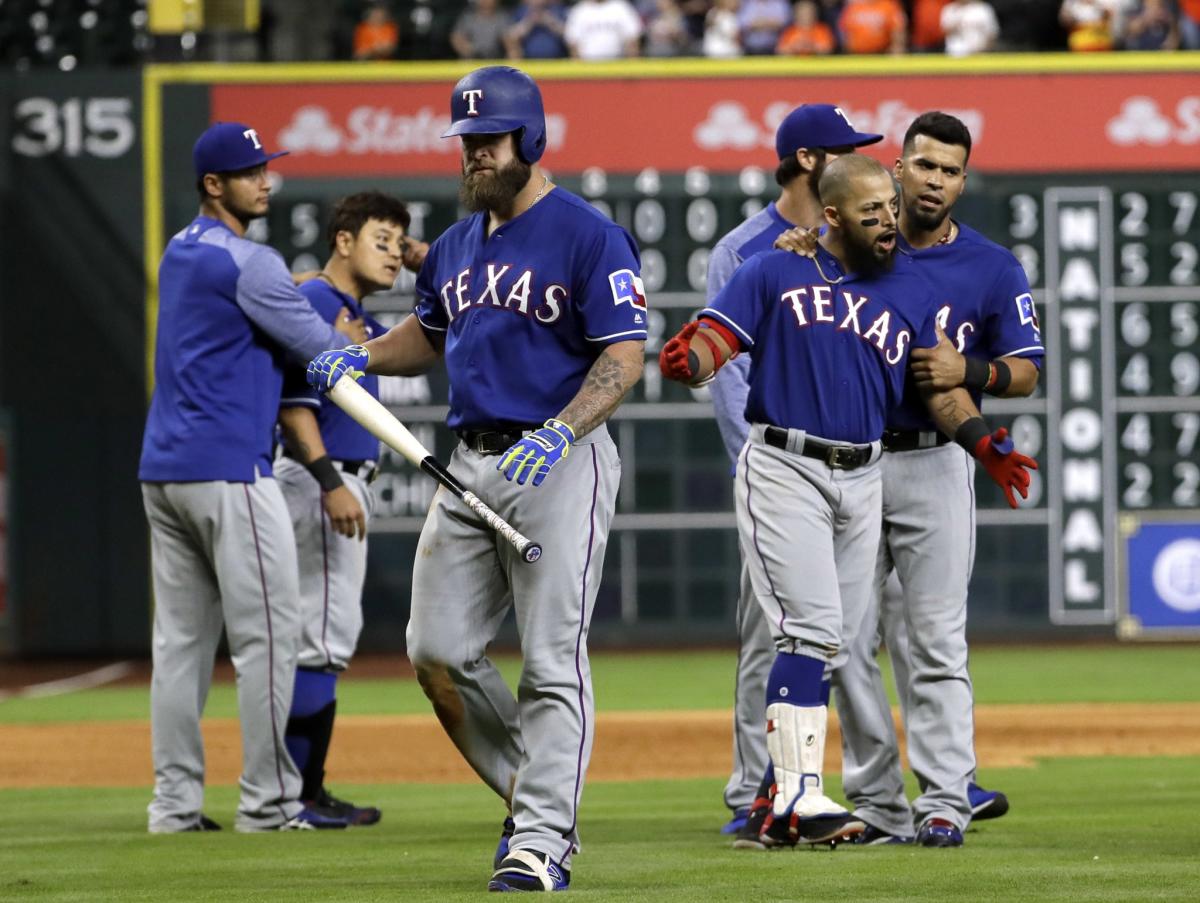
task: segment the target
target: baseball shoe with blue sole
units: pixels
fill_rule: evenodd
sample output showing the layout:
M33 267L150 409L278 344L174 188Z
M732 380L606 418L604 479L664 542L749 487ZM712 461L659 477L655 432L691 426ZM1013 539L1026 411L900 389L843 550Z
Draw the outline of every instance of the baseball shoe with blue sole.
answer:
M1005 794L998 791L989 791L972 782L968 786L968 799L971 807L973 820L983 820L997 818L1006 814L1009 808L1009 803Z
M868 823L864 823L866 828L854 839L854 844L862 846L901 845L908 845L913 843L914 839L912 835L891 834Z
M720 830L721 835L736 835L746 823L752 807L740 807L734 811L730 819Z
M957 827L947 820L938 818L932 818L925 821L921 826L917 834L916 841L921 846L933 848L942 848L961 847L963 843L963 835Z
M516 850L510 852L493 874L487 889L492 892L550 892L568 890L571 873L555 862L546 854L529 850Z
M314 810L327 817L344 820L351 826L367 826L376 824L381 820L382 814L381 810L376 807L360 807L350 802L337 798L322 787L313 800L305 800L304 805L308 808Z
M510 842L515 830L515 824L513 818L509 816L505 818L502 827L502 832L494 855L493 864L494 870L499 869L503 861L508 855Z

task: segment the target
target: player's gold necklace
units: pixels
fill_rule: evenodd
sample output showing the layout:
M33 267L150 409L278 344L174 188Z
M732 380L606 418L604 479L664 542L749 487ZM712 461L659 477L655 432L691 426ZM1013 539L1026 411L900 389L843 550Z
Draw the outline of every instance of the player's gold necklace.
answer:
M950 226L945 235L943 235L934 245L949 245L957 236L958 229L955 223L951 219Z

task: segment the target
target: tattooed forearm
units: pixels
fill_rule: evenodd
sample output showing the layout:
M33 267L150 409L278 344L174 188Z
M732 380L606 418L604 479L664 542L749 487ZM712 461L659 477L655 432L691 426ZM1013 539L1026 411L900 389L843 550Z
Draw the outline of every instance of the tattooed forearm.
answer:
M925 402L938 428L949 437L953 438L958 427L971 418L980 416L979 412L966 390L960 387L951 390L943 391L930 391L925 394Z
M580 390L558 417L573 428L577 437L584 435L608 419L641 376L644 364L643 341L619 342L608 346L591 367Z

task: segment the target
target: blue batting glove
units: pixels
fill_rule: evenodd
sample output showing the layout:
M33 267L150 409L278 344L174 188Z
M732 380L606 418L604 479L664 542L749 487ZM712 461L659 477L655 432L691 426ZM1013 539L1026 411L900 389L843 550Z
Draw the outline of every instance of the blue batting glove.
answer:
M567 424L557 419L548 419L543 427L518 441L501 458L496 469L504 471L505 478L511 482L514 478L519 485L524 485L531 474L533 475L532 485L539 487L553 466L568 455L570 446L575 438L574 430Z
M320 352L307 366L306 378L309 385L315 388L322 394L327 393L344 374L357 381L364 375L369 359L369 352L361 345L352 345L343 349Z

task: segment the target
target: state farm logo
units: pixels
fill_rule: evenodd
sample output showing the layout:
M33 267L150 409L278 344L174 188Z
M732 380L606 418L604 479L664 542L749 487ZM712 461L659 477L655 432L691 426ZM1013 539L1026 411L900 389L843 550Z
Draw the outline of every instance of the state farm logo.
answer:
M789 102L779 101L768 104L758 119L752 117L746 106L737 101L722 100L710 107L706 119L694 128L693 137L697 146L706 151L739 150L745 151L760 148L774 148L776 129L795 105ZM874 109L858 108L845 101L835 102L858 132L883 134L885 143L900 147L909 124L924 110L914 108L901 99L889 99L878 102ZM947 109L946 112L962 120L970 130L976 147L982 140L985 118L982 109Z
M1119 113L1107 122L1106 133L1114 144L1125 146L1144 144L1160 146L1171 143L1190 145L1200 142L1200 96L1183 97L1176 105L1174 118L1160 111L1158 100L1145 96L1132 96L1124 101Z
M328 156L345 154L354 155L455 154L459 153L459 143L440 137L449 125L449 117L426 106L414 111L397 111L388 107L365 105L354 107L347 112L343 121L338 122L327 108L317 105L309 105L296 109L289 122L278 134L278 145L296 155L309 154ZM567 128L565 117L550 114L547 118L547 144L551 151L559 149L564 142Z

